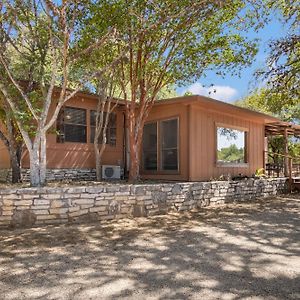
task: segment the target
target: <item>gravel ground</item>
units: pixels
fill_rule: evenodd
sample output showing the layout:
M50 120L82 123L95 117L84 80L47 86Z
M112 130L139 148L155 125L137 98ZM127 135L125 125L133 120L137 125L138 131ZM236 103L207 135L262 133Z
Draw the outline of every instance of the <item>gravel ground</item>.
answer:
M221 207L207 208L200 211L181 214L175 214L115 222L103 224L61 226L9 231L0 230L0 299L174 299L300 299L300 197L287 197Z

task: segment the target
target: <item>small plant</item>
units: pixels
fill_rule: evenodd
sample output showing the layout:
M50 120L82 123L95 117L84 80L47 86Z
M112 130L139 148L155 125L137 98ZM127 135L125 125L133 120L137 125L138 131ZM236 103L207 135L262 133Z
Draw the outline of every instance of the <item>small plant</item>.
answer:
M255 176L260 177L266 177L265 173L265 169L264 168L260 168L256 170L255 175Z

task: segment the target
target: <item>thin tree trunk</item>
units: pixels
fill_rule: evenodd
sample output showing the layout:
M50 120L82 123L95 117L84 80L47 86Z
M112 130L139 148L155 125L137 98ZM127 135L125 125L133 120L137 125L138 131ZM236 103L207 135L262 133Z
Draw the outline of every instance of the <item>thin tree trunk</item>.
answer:
M95 157L96 163L96 179L97 181L101 181L102 177L101 170L101 158L99 150L99 145L97 141L95 139L94 144Z
M135 182L139 180L139 175L140 177L139 170L139 157L138 153L139 153L137 145L131 145L130 148L130 161L129 178L129 182Z
M32 150L33 153L30 153L30 178L31 186L36 187L41 185L40 175L39 168L39 156L37 152Z
M20 162L18 158L17 151L12 145L10 145L9 150L10 156L10 160L12 172L12 183L17 183L21 181L21 173Z
M46 175L47 161L46 144L46 135L43 133L41 133L41 137L40 156L40 183L41 185L45 185L46 183Z
M21 150L17 148L20 147L20 143L17 142L16 137L16 130L15 130L13 122L10 116L10 114L6 114L6 121L8 136L7 145L10 157L10 161L12 172L12 183L17 183L21 181L21 175L20 162L21 158L18 152L19 151Z
M29 150L30 164L30 176L31 186L32 186L36 187L45 185L46 164L46 160L45 137L38 137L40 138L36 138L33 144L33 148Z
M135 182L139 180L140 178L140 155L141 145L143 133L143 124L137 125L135 118L129 117L130 149L130 160L129 177L129 181L131 182Z

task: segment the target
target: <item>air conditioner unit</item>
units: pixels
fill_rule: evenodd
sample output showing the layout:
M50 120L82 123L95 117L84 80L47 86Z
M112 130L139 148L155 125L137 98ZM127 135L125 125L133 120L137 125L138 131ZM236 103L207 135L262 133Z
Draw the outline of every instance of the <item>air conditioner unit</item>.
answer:
M112 165L102 165L102 178L105 179L120 179L121 177L121 168L120 166Z

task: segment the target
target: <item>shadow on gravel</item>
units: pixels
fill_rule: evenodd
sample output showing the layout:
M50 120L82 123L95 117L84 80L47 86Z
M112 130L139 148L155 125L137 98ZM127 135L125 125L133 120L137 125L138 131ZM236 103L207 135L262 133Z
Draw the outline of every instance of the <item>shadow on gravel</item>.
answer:
M105 299L128 298L141 299L145 298L162 299L243 299L247 298L264 299L300 299L300 243L300 220L299 215L300 199L275 199L208 209L184 214L172 214L145 219L125 220L106 224L61 226L9 231L0 231L0 299Z

